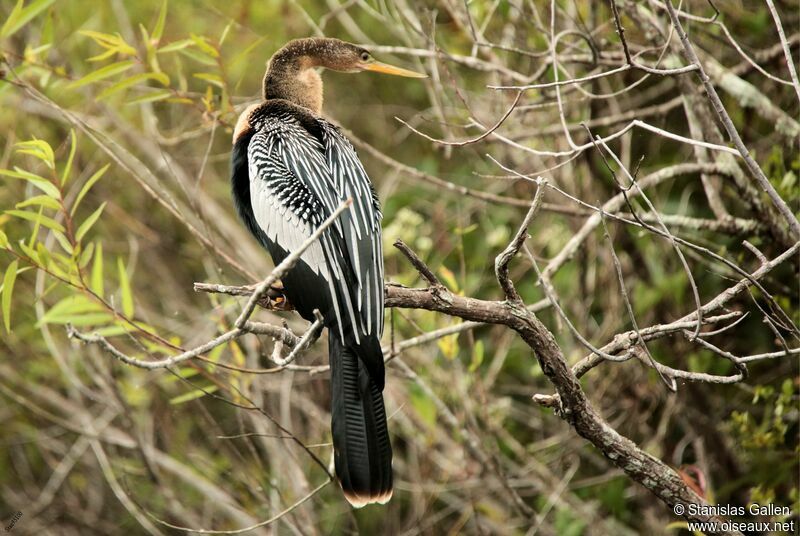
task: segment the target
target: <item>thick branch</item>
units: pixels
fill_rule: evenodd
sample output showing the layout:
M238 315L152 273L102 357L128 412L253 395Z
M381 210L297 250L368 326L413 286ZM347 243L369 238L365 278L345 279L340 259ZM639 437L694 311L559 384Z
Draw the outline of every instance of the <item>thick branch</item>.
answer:
M576 377L568 365L553 336L534 314L514 303L490 301L454 295L448 292L445 296L436 296L431 289L413 289L393 285L388 287L386 306L430 310L473 321L505 325L516 331L534 351L543 371L555 386L560 399L560 414L579 434L597 447L613 464L626 472L631 478L644 486L670 507L680 503L689 511L688 505L706 505L704 501L692 491L674 471L663 462L640 449L632 442L615 431L596 411L584 393ZM700 521L710 521L709 516L692 516L687 514L685 518Z

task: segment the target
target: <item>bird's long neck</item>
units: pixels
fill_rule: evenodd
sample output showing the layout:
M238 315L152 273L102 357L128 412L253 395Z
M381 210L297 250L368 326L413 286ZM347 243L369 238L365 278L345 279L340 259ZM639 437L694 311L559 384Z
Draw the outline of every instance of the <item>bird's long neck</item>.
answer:
M311 110L315 114L321 114L323 99L323 86L321 78L315 68L321 66L314 51L317 45L313 39L300 39L291 42L275 53L271 59L263 83L263 95L265 100L274 99L283 99Z

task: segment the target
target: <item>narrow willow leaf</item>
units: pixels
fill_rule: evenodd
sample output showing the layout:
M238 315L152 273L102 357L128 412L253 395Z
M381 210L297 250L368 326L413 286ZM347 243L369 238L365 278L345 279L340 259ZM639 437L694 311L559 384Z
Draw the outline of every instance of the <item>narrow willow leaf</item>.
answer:
M82 294L73 294L61 300L51 307L41 318L37 323L36 327L46 324L62 324L70 322L71 318L89 313L107 313L103 306L91 300Z
M208 66L218 66L215 58L201 51L190 48L184 48L180 49L180 53L190 58L195 61Z
M19 210L8 210L4 212L9 215L40 224L50 229L62 232L65 232L65 228L61 224L50 218L41 214L36 214L31 212Z
M78 266L82 269L86 267L91 259L94 251L95 246L95 242L89 242L84 249L80 254L78 261Z
M67 86L68 89L75 89L100 80L119 74L128 70L135 65L134 61L130 60L118 62L108 65L90 73L82 78L72 83Z
M211 73L206 73L202 72L200 73L194 73L192 76L199 79L204 80L208 82L221 88L225 88L222 79L219 75Z
M483 342L480 340L475 343L471 362L468 369L469 372L472 373L476 371L484 361L484 347Z
M193 368L188 367L184 367L179 369L171 372L173 373L162 378L165 383L175 383L179 382L181 378L186 379L193 377L200 373L200 370Z
M46 179L42 177L21 169L16 166L14 170L0 169L0 176L4 176L14 178L26 180L32 185L46 194L57 199L60 198L60 193L57 187Z
M456 292L460 291L459 290L459 286L454 273L450 269L445 266L441 266L439 269L439 275L444 281L448 288L450 288Z
M235 65L239 62L247 58L250 53L258 46L267 39L265 37L261 37L248 46L238 54L231 60L230 65Z
M116 48L108 48L106 51L98 55L88 58L88 62L99 62L109 58L113 56L119 52Z
M59 210L61 207L60 203L48 195L39 195L27 199L16 204L15 208L19 209L31 206L41 206L52 209Z
M194 45L194 41L191 39L182 39L184 40L175 41L166 45L158 50L158 53L168 53L178 51Z
M109 50L112 54L117 53L122 55L135 56L137 52L135 48L128 44L119 33L113 34L109 34L88 30L83 30L78 32L93 39L100 46ZM97 61L101 56L96 56L93 58L89 58L89 61ZM106 52L102 57L108 57L110 52Z
M129 326L116 325L108 326L94 330L93 331L94 334L104 337L111 337L125 334L130 332L135 329Z
M218 44L221 48L223 44L228 35L229 32L233 25L232 21L226 25L219 39Z
M11 307L11 300L14 286L17 274L17 269L18 261L14 260L8 267L5 273L3 281L2 302L2 308L4 324L6 331L10 333Z
M115 317L111 314L106 312L89 312L91 313L77 314L70 314L54 316L48 319L47 324L58 324L62 325L67 324L71 324L76 327L106 325L112 322Z
M151 38L157 42L161 39L165 25L166 18L168 5L168 1L164 0L161 7L156 23L153 29Z
M40 262L44 268L48 268L51 264L52 258L49 251L42 242L37 242L36 247Z
M152 46L149 33L143 24L139 23L139 28L142 35L142 41L148 49Z
M74 216L74 215L79 204L84 197L92 187L104 174L109 168L110 164L106 164L96 172L89 178L81 189L73 204L72 208L70 211L70 215Z
M57 231L53 231L52 235L55 237L62 249L71 256L74 252L74 248L67 238L65 234Z
M19 0L12 11L7 20L0 31L0 37L8 37L12 35L39 14L53 4L55 0L35 0L27 6L23 7L23 1Z
M203 389L197 389L176 397L170 399L169 403L172 405L176 405L191 401L202 397L214 392L218 391L218 386L212 384L207 386L203 387Z
M78 229L75 237L77 242L79 243L85 235L91 228L100 216L102 213L106 205L106 202L103 202L91 215L87 217Z
M204 37L195 34L191 34L190 37L196 46L201 50L211 57L215 58L219 57L219 53L217 49L208 43L208 40Z
M146 73L140 73L127 78L125 78L113 84L105 89L96 96L97 100L100 101L128 88L141 82L146 81L150 76Z
M101 100L130 87L150 79L155 80L166 86L169 85L169 77L163 73L141 73L124 79L110 86L97 95L97 100Z
M37 215L31 235L29 242L30 247L33 248L35 245L37 240L41 225L44 208L40 206Z
M452 360L457 357L459 348L457 338L458 340L458 334L454 334L442 338L437 341L437 345L442 353L447 359Z
M70 132L70 141L71 139L69 156L62 173L61 182L61 186L65 185L69 178L76 150L76 136L74 130L71 129Z
M54 169L54 153L50 145L46 141L35 139L16 143L15 146L19 148L15 152L31 155L43 161L49 169Z
M96 251L94 257L90 281L90 286L92 291L99 296L104 296L103 256L103 252L102 243L98 242L96 247Z
M4 249L9 247L9 242L6 234L1 230L0 231L0 248L4 248Z
M104 47L113 47L118 45L117 37L113 34L109 34L90 30L82 30L77 33L92 38L95 42Z
M130 283L127 272L122 259L118 257L117 260L118 273L120 282L120 286L121 302L123 314L128 317L133 317L134 313L134 304L133 297L131 292Z
M23 8L24 4L23 0L17 0L17 2L9 15L7 20L0 29L0 37L5 37L7 34L10 35L10 28L19 18L21 12Z
M135 99L131 100L125 103L131 105L158 101L170 98L174 94L170 91L154 91L156 92L149 93Z
M35 263L39 263L38 255L37 251L30 246L24 243L24 241L20 241L18 245L22 252L28 257Z

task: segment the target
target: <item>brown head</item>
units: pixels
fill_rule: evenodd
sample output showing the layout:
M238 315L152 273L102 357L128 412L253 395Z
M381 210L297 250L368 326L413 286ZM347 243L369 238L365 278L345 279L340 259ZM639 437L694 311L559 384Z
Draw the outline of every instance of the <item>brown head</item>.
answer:
M317 115L321 112L323 96L322 82L316 67L351 73L366 71L372 71L408 77L426 77L424 75L375 61L367 50L356 45L332 38L305 38L292 40L274 54L270 61L264 79L263 94L265 99L284 99L309 109Z

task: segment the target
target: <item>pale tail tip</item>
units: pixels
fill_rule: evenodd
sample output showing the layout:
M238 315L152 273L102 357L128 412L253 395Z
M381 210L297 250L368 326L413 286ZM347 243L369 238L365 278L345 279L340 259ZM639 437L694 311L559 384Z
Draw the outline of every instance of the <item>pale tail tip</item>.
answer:
M343 492L346 499L353 508L359 509L369 504L377 503L382 505L388 503L393 494L393 490L390 489L384 493L368 496L361 496L352 492L344 491Z

